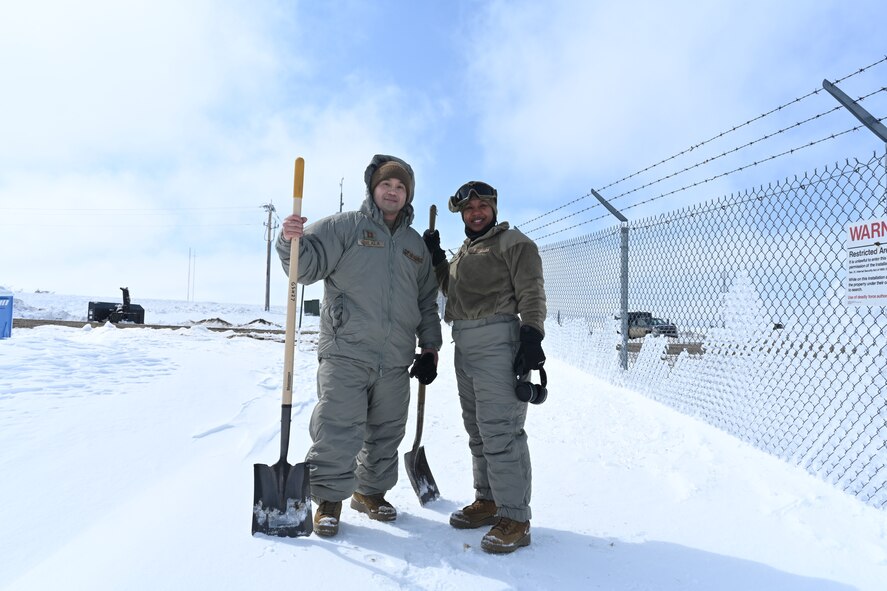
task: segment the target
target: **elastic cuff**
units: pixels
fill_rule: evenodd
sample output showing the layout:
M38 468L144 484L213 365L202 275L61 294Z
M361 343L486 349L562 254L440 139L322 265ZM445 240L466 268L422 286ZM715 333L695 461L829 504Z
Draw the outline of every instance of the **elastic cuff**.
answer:
M498 507L497 515L500 517L504 517L520 522L527 522L531 520L532 515L529 507L522 509L511 507L503 507Z
M521 340L541 343L544 337L543 333L534 327L527 324L521 325L520 332Z

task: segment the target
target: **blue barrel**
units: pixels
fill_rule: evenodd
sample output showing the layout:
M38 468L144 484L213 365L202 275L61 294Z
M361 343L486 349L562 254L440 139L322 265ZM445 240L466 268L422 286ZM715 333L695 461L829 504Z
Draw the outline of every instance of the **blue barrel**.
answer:
M11 334L13 315L13 303L14 299L12 294L6 291L0 290L0 338L9 338Z

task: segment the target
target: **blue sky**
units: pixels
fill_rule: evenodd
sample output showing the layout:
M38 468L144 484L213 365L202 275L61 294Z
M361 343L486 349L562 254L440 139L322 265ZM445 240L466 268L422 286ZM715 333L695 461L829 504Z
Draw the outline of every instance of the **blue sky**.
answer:
M529 229L538 216L572 201L578 202L540 220L545 223L592 205L584 195L596 187L632 220L711 199L885 148L867 131L854 132L663 198L662 194L857 125L824 91L793 104L793 100L886 57L883 28L887 7L882 1L843 2L598 2L590 0L539 2L426 1L248 2L196 0L54 2L37 0L4 8L0 26L0 67L4 80L0 101L0 286L117 298L120 286L129 286L133 297L183 299L189 295L189 251L193 253L193 296L200 300L253 303L265 301L264 204L273 201L281 218L290 211L293 161L299 155L306 160L304 212L312 221L339 210L340 188L345 208L355 209L364 197L363 170L374 153L396 154L411 162L417 174L416 228L426 228L429 205L437 204L444 246L455 247L464 235L458 217L446 211L445 198L466 180L483 179L500 189L500 218ZM887 78L887 64L881 63L841 84L854 99L878 90ZM600 209L571 216L540 243L600 229L612 221L580 222L600 215ZM272 261L271 303L285 302L285 278L275 257ZM877 118L887 115L883 91L863 103ZM750 142L754 144L699 168L692 165ZM692 170L639 191L632 189L688 167ZM681 152L688 152L643 174L633 174ZM734 131L693 151L687 149L738 126ZM788 107L748 125L740 125L783 105ZM790 126L817 114L823 116L796 129Z

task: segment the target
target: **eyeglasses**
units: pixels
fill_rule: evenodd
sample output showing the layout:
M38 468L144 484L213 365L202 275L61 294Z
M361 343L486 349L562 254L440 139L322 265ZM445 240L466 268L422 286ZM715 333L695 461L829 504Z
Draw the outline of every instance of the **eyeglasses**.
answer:
M465 202L469 199L473 192L478 198L497 199L497 190L485 182L478 181L471 181L461 186L450 199L450 205L456 210Z

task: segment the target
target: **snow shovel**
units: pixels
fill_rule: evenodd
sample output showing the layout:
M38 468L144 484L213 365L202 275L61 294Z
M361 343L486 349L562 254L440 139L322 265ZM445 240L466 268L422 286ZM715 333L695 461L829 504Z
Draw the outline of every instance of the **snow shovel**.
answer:
M254 464L254 500L252 526L252 534L261 533L272 536L285 537L309 536L313 530L313 521L310 494L310 479L308 463L289 465L287 461L290 434L294 361L294 344L297 292L299 237L291 240L292 248L288 276L288 296L285 337L285 351L281 422L281 437L280 458L274 466ZM294 215L301 215L301 208L304 173L304 160L300 157L295 160L294 197Z
M412 449L404 454L404 461L408 477L413 488L419 499L421 506L440 497L440 493L428 464L424 448L420 444L424 419L425 393L425 384L419 384L418 390L417 413L417 430ZM436 213L436 206L432 205L430 209L430 216L429 229L434 230Z

